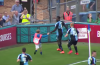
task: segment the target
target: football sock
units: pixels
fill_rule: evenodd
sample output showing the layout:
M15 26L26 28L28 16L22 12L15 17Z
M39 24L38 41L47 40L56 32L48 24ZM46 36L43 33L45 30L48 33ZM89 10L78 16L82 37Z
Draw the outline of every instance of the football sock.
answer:
M74 46L76 53L79 52L77 50L77 46Z
M63 50L61 41L60 39L60 43L59 46L62 52Z
M42 52L39 53L42 55Z
M69 50L71 50L71 47L68 45Z
M60 48L60 45L59 44L60 44L58 40L58 47Z
M37 50L35 50L34 54L36 54Z

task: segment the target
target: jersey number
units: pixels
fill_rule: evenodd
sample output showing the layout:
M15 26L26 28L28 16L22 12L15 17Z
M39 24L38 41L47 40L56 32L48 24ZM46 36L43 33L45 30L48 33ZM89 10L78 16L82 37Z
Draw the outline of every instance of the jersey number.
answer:
M23 58L24 63L26 63L26 58Z

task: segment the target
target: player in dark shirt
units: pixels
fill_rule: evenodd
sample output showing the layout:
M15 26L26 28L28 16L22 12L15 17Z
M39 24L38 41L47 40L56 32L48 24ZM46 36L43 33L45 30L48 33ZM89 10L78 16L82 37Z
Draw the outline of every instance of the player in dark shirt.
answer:
M61 42L63 34L63 25L67 30L67 27L63 21L60 21L60 16L57 16L57 20L56 18L57 23L55 25L55 29L49 33L47 34L51 34L56 31L56 34L58 43L59 49L58 47L57 51L61 51L62 52L59 52L63 54L64 52L62 46L62 42Z
M19 54L17 60L18 63L20 60L20 65L28 65L28 61L32 61L32 57L28 54L24 53L26 52L26 48L22 48L22 54Z

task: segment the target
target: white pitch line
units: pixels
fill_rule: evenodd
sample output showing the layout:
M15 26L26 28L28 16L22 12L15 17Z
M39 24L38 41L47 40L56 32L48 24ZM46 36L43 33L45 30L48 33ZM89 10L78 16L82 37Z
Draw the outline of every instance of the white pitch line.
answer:
M70 64L67 65L73 65L78 64L83 62L87 62L89 60L85 60L77 62ZM100 59L97 59L97 62L100 62Z

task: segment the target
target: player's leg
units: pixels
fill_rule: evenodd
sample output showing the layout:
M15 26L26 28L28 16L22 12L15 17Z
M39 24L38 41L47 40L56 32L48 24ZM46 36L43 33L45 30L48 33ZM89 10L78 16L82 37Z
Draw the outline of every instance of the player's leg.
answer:
M74 44L74 48L76 52L75 54L78 55L77 45L77 41L75 41Z
M61 52L62 54L66 52L63 51L62 44L62 33L59 37L59 45L61 50L60 54Z
M57 42L59 48L57 48L57 51L61 51L59 44L58 36L56 36Z
M39 46L40 50L40 54L42 55L42 46L40 42Z
M39 48L39 44L37 45L35 45L35 49L34 54L36 54L36 53Z
M70 54L73 52L71 48L71 46L73 42L69 40L68 42L68 46L67 44L69 50L71 50L67 53Z
M59 48L57 48L57 51L61 51L60 47L59 43L60 45L59 36L57 36L57 43Z

